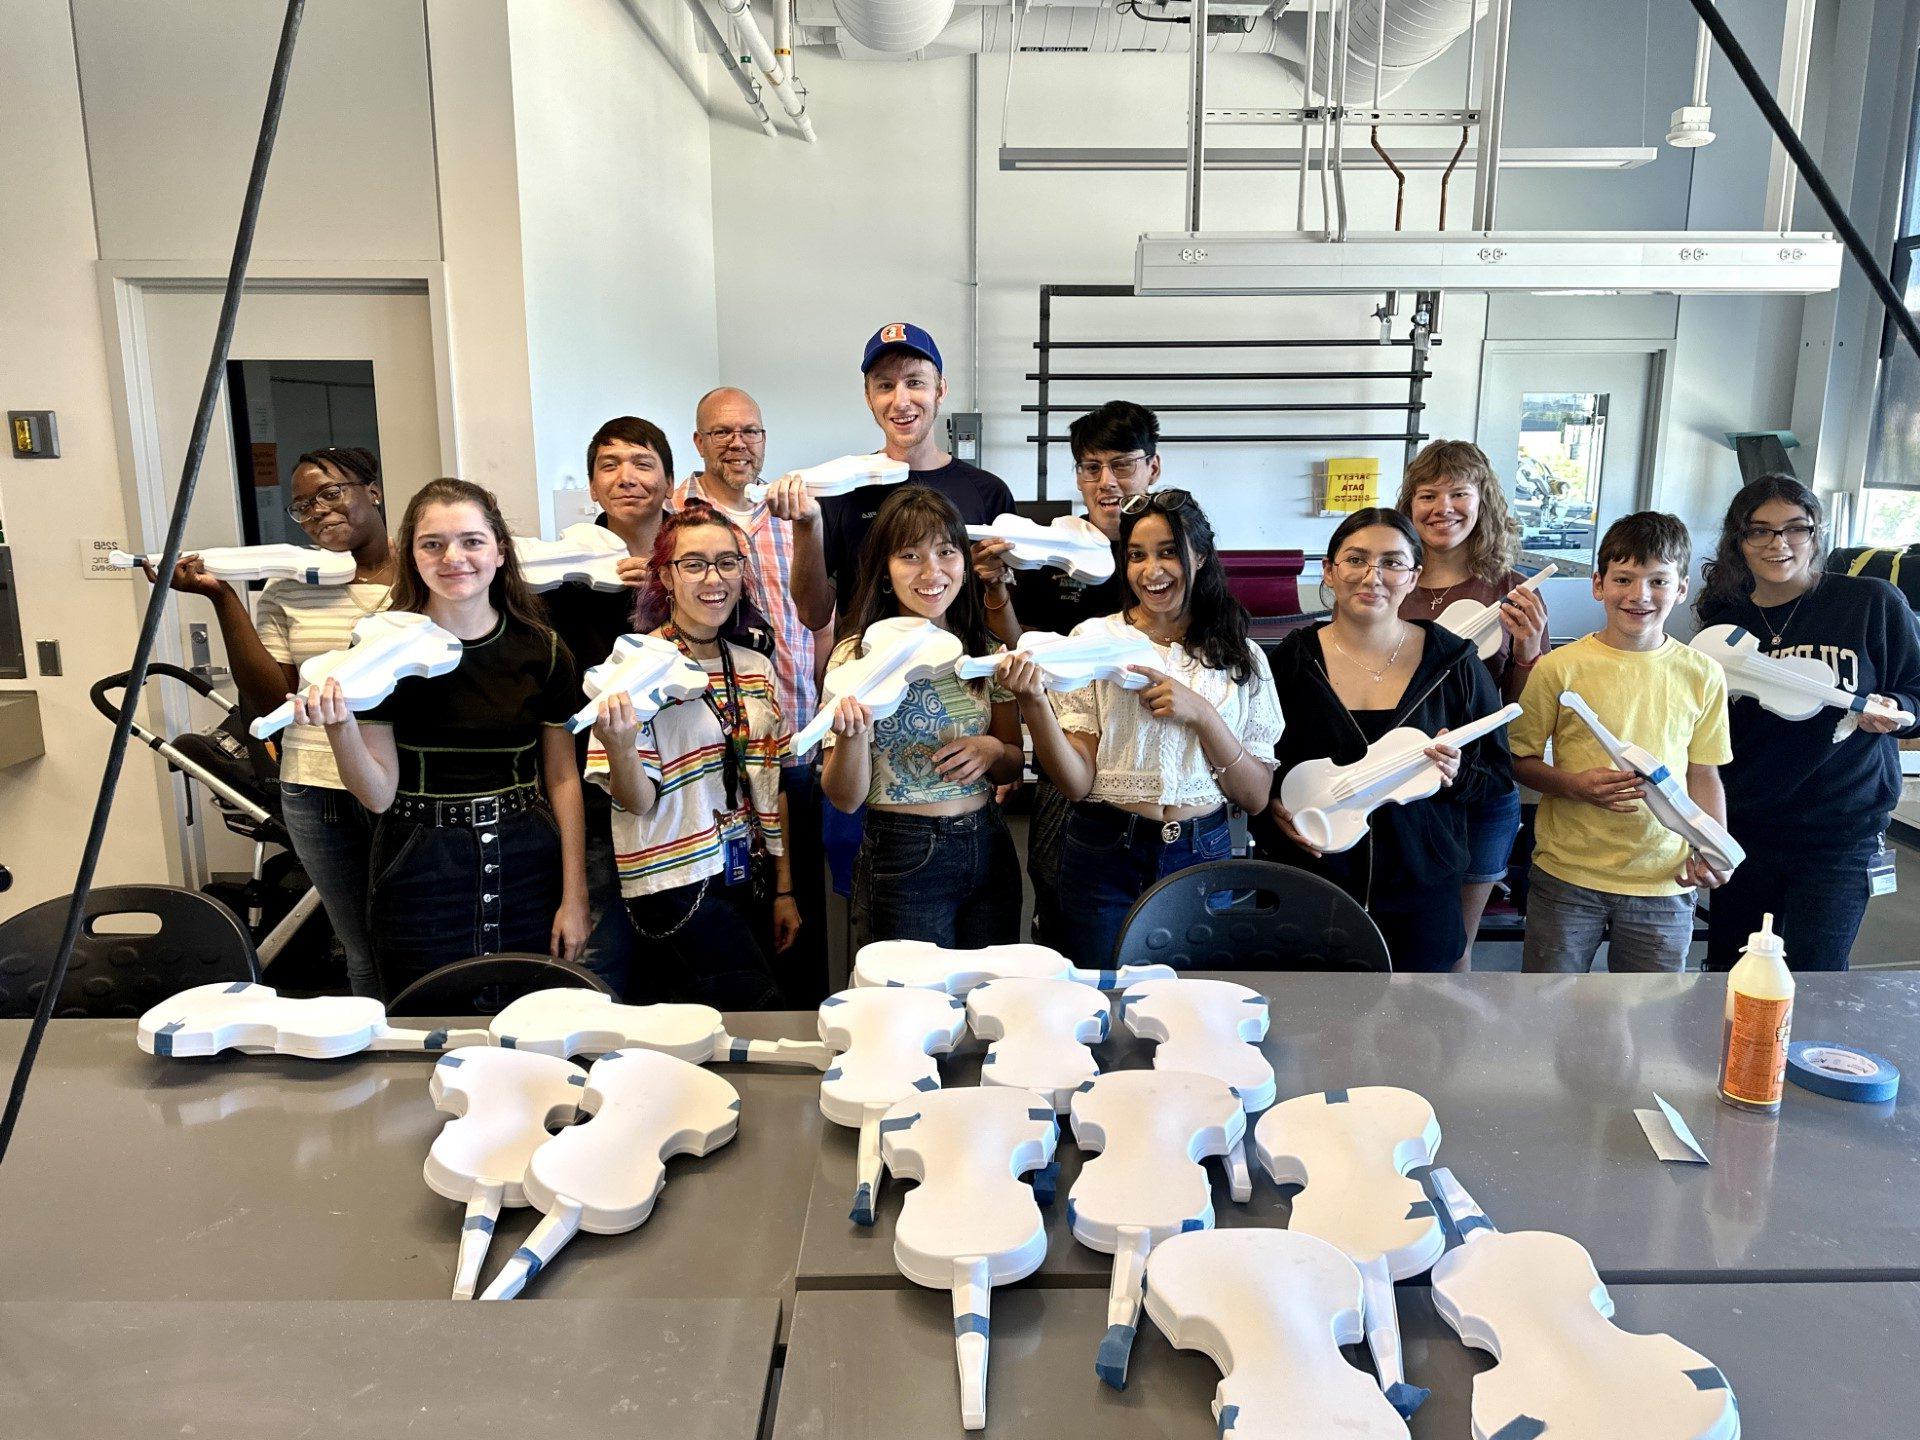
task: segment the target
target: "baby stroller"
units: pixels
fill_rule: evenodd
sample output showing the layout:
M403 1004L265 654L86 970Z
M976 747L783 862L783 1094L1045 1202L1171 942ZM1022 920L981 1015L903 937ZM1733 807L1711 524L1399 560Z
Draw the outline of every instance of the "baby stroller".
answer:
M153 734L135 720L130 736L159 754L170 767L207 789L227 830L254 843L251 876L242 886L216 882L202 888L238 914L253 936L262 973L291 946L321 903L300 867L279 811L277 762L266 745L249 735L245 714L201 676L172 664L153 662L146 678L177 681L222 710L221 720L211 728L168 738ZM93 704L110 722L118 718L118 697L131 673L124 671L96 682L89 693ZM324 966L331 936L324 934L312 939L303 935L301 949L316 949L315 961ZM188 788L189 807L194 803L191 783ZM197 823L191 807L188 823ZM293 977L275 976L276 984Z

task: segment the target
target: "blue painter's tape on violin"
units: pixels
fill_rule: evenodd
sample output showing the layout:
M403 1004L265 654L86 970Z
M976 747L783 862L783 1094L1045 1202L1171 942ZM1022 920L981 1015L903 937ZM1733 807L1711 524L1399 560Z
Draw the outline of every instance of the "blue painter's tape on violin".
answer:
M843 1073L843 1068L839 1066L832 1066L823 1074L823 1080L830 1081L840 1079Z
M1325 1091L1325 1099L1329 1105L1349 1103L1349 1092L1345 1088Z
M1032 1182L1036 1203L1042 1206L1050 1206L1055 1199L1060 1168L1058 1161L1053 1161L1035 1172Z
M1206 1229L1204 1220L1196 1217L1188 1217L1181 1221L1180 1233L1189 1233Z
M729 1111L737 1113L741 1110L741 1100L737 1097L728 1103L727 1107Z
M448 1031L444 1029L437 1029L428 1032L423 1041L423 1050L441 1050L445 1048L448 1040Z
M917 1113L910 1115L894 1118L883 1119L879 1125L879 1132L883 1134L895 1132L908 1128L921 1117Z
M568 1084L578 1087L584 1087L587 1083L587 1077L584 1075L573 1075L568 1077Z
M821 1008L825 1008L839 1005L845 1003L845 997L840 995L834 995L827 998L821 1002Z
M252 982L236 982L226 987L225 993L232 994L242 993L250 988Z
M1055 1113L1051 1108L1043 1107L1028 1108L1028 1119L1054 1121Z
M750 1054L749 1041L737 1040L732 1040L729 1050L729 1060L738 1063L745 1063L748 1059Z
M1411 1418L1430 1396L1431 1390L1402 1381L1391 1385L1384 1391L1385 1397L1402 1418Z
M512 1258L524 1262L527 1267L526 1280L529 1282L536 1277L543 1267L543 1262L537 1254L527 1247L523 1246L516 1249Z
M922 1077L914 1082L914 1089L921 1091L931 1091L939 1088L940 1082L934 1077Z
M1544 1422L1529 1416L1520 1416L1509 1422L1491 1435L1488 1440L1532 1440L1545 1433L1547 1428Z
M1684 1372L1699 1391L1706 1391L1726 1389L1727 1383L1721 1371L1716 1366L1708 1366Z
M1661 765L1654 770L1648 777L1649 782L1656 786L1663 784L1671 777L1671 772L1667 766Z
M1128 1364L1136 1330L1135 1325L1115 1324L1109 1326L1099 1346L1096 1361L1096 1373L1103 1382L1115 1390L1126 1389Z
M989 1065L996 1064L998 1057L996 1053L990 1052L981 1060L983 1067Z
M509 1049L513 1049L517 1048L517 1037L504 1035L500 1037L498 1042L501 1048Z
M1097 988L1103 990L1112 990L1117 984L1117 971L1108 969L1099 971L1097 979Z
M1737 644L1746 637L1748 632L1742 627L1732 625L1730 639L1732 643Z
M853 1223L864 1226L872 1226L875 1222L872 1186L862 1183L857 1187L854 1205L849 1216Z
M1423 1200L1411 1203L1405 1218L1410 1220L1435 1217L1436 1211L1433 1201Z
M989 1316L972 1313L955 1317L954 1330L956 1338L971 1333L978 1334L984 1337L989 1335Z
M1814 1041L1789 1043L1786 1066L1787 1078L1801 1088L1833 1098L1862 1103L1876 1103L1893 1099L1899 1089L1900 1071L1883 1057L1849 1046Z
M174 1050L173 1036L184 1028L185 1021L174 1021L160 1028L154 1035L154 1054L158 1057L172 1057Z
M463 1231L477 1231L484 1234L491 1235L495 1227L495 1222L493 1218L483 1215L475 1215L466 1218L462 1227Z
M1237 1425L1239 1410L1239 1405L1226 1405L1221 1408L1218 1418L1218 1435L1223 1439Z

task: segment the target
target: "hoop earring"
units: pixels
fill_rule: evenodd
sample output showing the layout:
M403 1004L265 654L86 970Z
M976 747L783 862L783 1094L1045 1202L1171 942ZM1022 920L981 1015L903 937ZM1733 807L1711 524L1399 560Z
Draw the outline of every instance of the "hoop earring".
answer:
M1333 608L1333 599L1324 576L1317 584L1317 592L1322 609L1330 612Z

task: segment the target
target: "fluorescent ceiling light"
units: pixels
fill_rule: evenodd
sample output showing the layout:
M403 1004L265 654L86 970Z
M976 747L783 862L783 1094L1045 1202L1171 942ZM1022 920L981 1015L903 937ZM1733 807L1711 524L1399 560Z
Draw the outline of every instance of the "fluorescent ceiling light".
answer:
M1185 171L1187 160L1185 147L1002 147L999 154L1002 171L1115 172ZM1501 150L1501 170L1553 169L1631 170L1653 161L1659 153L1656 147L1539 147ZM1206 171L1299 171L1299 148L1230 146L1207 149L1205 159ZM1390 147L1388 152L1401 170L1442 172L1454 157L1455 145ZM1345 150L1342 168L1349 170L1385 170L1385 163L1372 149ZM1316 173L1322 167L1318 148L1309 147L1307 169ZM1472 157L1463 155L1455 173L1469 174L1475 169Z
M1211 294L1377 293L1390 290L1523 291L1536 293L1809 294L1832 292L1839 284L1843 248L1828 234L1727 232L1458 232L1355 232L1342 242L1314 232L1151 234L1141 236L1136 252L1135 291L1144 295Z

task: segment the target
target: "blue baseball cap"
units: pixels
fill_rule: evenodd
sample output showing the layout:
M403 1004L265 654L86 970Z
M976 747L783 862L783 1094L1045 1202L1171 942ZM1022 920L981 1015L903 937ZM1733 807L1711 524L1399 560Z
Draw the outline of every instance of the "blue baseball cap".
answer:
M944 372L944 365L938 348L931 336L923 329L910 323L896 322L881 327L866 343L861 369L863 375L869 373L880 357L886 352L903 351L921 356L931 362L937 371Z

